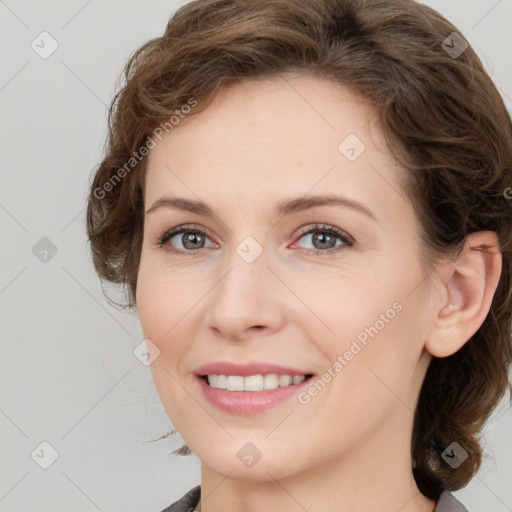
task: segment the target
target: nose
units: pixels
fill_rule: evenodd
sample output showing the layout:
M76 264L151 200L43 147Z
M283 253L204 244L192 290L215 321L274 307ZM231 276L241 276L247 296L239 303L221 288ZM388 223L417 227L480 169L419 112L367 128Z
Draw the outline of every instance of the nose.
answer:
M234 251L228 263L227 269L210 293L206 319L208 327L227 339L235 341L241 341L254 337L261 337L281 329L284 322L285 312L285 306L281 301L284 297L285 288L267 266L267 261L263 253L255 261L248 263Z

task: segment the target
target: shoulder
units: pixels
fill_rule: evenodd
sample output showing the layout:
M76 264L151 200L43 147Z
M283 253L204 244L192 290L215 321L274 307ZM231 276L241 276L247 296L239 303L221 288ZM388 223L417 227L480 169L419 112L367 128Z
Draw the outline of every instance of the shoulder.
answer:
M444 491L441 495L434 512L468 512L464 505L459 501L448 491Z
M186 493L182 498L160 512L192 512L198 504L200 499L200 484Z

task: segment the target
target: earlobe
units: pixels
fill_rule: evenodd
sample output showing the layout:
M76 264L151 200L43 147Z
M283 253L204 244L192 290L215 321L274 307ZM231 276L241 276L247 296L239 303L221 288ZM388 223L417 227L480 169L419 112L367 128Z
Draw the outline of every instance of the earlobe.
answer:
M436 357L447 357L458 351L477 331L484 321L490 309L493 297L499 281L502 265L502 256L499 250L499 243L496 233L488 231L484 231L471 234L467 236L464 248L456 261L444 264L447 268L447 274L444 279L443 302L437 309L437 316L433 321L433 325L425 344L425 349L432 355Z

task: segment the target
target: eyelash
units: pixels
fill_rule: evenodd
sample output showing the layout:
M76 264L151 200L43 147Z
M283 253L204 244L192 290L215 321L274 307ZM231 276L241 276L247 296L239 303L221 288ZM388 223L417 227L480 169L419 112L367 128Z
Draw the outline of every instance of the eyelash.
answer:
M333 226L324 224L315 224L306 228L299 233L297 240L309 234L317 232L327 233L336 237L342 241L343 245L337 246L333 248L324 250L314 249L306 249L307 252L317 255L337 252L344 247L352 247L354 244L354 239L345 232ZM165 232L158 238L157 245L162 248L166 242L176 235L184 233L192 233L204 235L209 238L207 232L195 225L183 225ZM201 249L183 251L183 250L172 248L171 245L169 251L175 253L192 256L201 250Z

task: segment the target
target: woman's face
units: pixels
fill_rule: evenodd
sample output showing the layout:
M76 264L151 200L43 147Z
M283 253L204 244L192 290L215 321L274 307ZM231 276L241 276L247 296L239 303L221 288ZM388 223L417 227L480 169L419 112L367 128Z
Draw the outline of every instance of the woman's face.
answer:
M347 462L366 457L410 457L410 436L414 409L430 356L423 350L434 310L426 290L420 258L417 219L399 183L402 172L385 149L375 111L345 88L320 78L302 76L262 81L248 81L225 88L205 111L182 121L150 151L146 178L144 235L137 291L137 307L144 334L160 351L151 368L157 391L172 423L207 467L235 478L261 480L283 478L321 464ZM205 382L205 374L227 375L211 379L216 389ZM289 386L290 377L314 376ZM164 236L168 231L185 226L184 232ZM201 202L208 206L184 207ZM182 206L170 203L180 197Z

